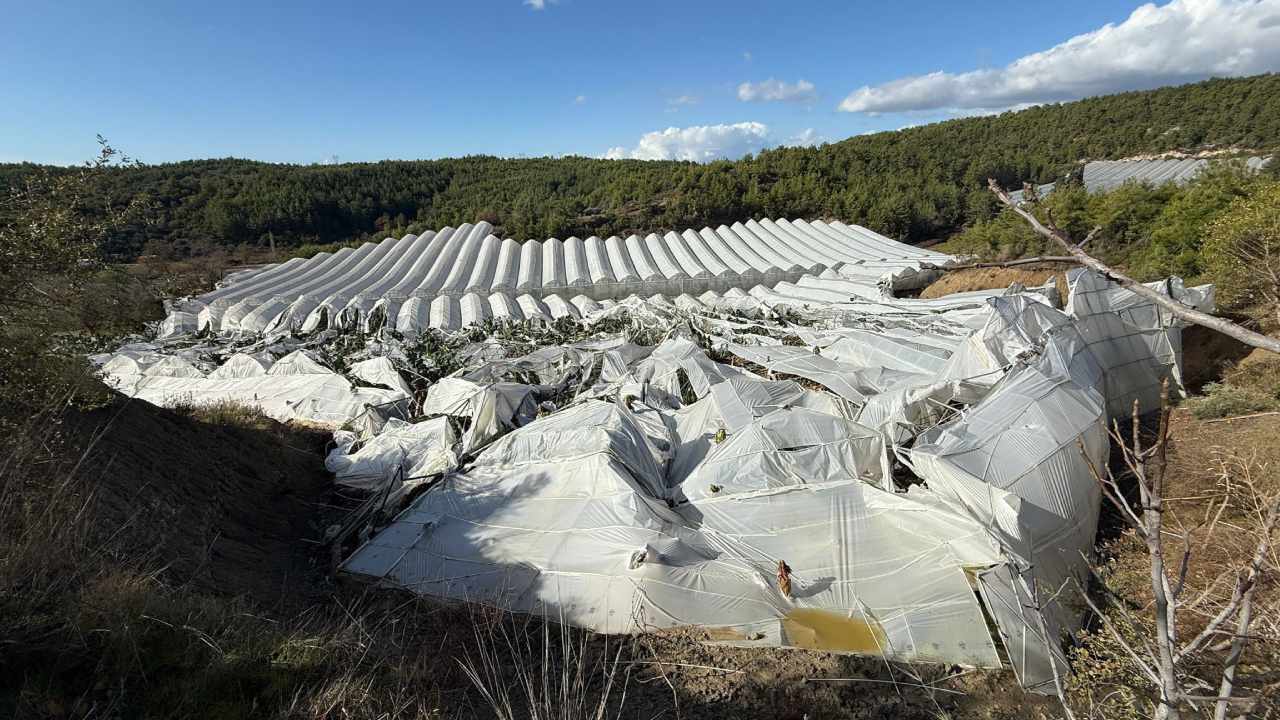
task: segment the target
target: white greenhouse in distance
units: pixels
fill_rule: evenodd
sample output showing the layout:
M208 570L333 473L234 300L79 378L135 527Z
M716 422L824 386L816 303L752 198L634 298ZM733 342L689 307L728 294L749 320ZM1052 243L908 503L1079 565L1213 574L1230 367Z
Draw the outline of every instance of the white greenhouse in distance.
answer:
M766 219L724 226L641 236L515 242L492 235L492 225L483 222L338 250L234 275L220 288L182 304L163 322L162 337L201 332L240 334L306 333L330 327L371 329L385 326L409 335L427 328L450 331L488 319L551 320L566 316L578 318L625 298L661 296L693 306L730 304L747 294L767 298L773 293L804 298L806 292L789 292L797 284L846 296L851 285L868 300L891 296L885 289L919 286L933 276L925 269L951 260L950 256L896 242L860 226L834 222ZM833 286L817 280L842 280Z

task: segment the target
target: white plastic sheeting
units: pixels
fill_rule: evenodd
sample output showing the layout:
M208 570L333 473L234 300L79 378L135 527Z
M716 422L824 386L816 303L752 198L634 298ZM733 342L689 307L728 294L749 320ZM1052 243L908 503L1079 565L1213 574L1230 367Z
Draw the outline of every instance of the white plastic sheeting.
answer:
M1069 672L1060 644L1079 619L1058 591L1084 577L1101 501L1085 462L1106 463L1108 407L1119 408L1166 375L1178 383L1178 324L1099 276L1073 272L1066 312L1054 309L1049 292L980 293L935 301L887 300L860 314L839 297L805 297L806 311L825 323L795 330L804 344L747 344L730 319L710 323L730 338L718 347L770 376L712 361L696 343L676 337L649 351L604 350L599 383L579 403L524 424L481 449L470 466L452 471L346 561L343 571L427 595L490 603L513 611L542 613L606 633L681 625L705 626L722 642L805 647L989 667L1001 664L997 639L1025 687L1048 692ZM464 371L477 379L535 365L554 377L579 350L547 348L537 354ZM1208 306L1212 294L1171 280L1160 287L1184 303ZM661 312L699 314L709 308L689 303L662 305ZM817 278L805 287L839 293L838 279ZM895 480L895 465L923 481L905 488ZM778 577L780 562L790 569L788 594ZM807 389L784 377L798 377L826 389ZM998 625L995 639L987 632L987 615Z
M299 420L333 426L341 425L365 413L368 407L407 402L410 397L403 380L382 360L365 364L358 370L383 387L361 387L316 362L299 349L267 365L258 357L237 353L207 374L191 363L176 356L153 353L115 355L99 370L107 383L124 394L165 407L181 405L206 405L225 402L260 408L266 415L281 421Z
M828 271L875 289L877 285L918 286L934 276L928 268L948 261L950 256L896 242L867 229L838 222L765 220L622 240L616 237L518 242L493 236L491 224L483 222L347 248L236 275L221 287L175 308L160 330L165 338L207 329L216 333L312 332L329 326L367 327L372 313L406 333L431 328L450 331L491 318L509 317L517 310L552 319L593 311L595 301L632 296L696 294L760 287Z
M461 451L467 453L486 444L504 432L525 424L535 418L538 412L536 389L532 386L517 383L501 382L484 385L457 377L442 378L430 388L422 406L422 414L449 416L468 419L468 427L463 437Z
M384 485L388 478L401 472L404 480L418 479L444 472L457 462L452 449L457 439L447 417L437 418L417 423L411 423L395 418L390 418L380 432L367 442L359 444L354 432L342 431L334 435L338 445L326 457L326 468L335 475L337 482L345 486L372 490Z
M1081 333L1105 371L1106 396L1111 414L1126 416L1136 399L1145 411L1158 408L1162 380L1169 377L1174 393L1181 392L1181 323L1166 310L1155 304L1111 283L1097 273L1075 270L1068 275L1070 291L1067 309L1078 321ZM1188 306L1208 311L1213 309L1213 286L1186 288L1179 277L1149 284L1149 287L1173 298Z
M669 488L664 471L666 428L650 407L633 413L620 404L589 401L530 424L502 438L480 454L467 472L450 475L349 560L344 569L432 595L493 603L512 610L559 614L575 624L609 633L689 624L721 628L726 641L862 651L905 659L933 659L996 667L1000 661L962 567L994 561L992 543L980 527L921 498L881 491L857 478L859 437L877 443L873 432L835 441L829 426L845 422L829 417L810 430L836 447L799 446L785 459L792 480L770 488L762 476L750 487L751 476L671 507L679 486ZM778 462L771 433L747 431L708 455L739 463ZM781 593L775 580L779 558L793 568L791 597ZM783 417L766 423L795 433Z

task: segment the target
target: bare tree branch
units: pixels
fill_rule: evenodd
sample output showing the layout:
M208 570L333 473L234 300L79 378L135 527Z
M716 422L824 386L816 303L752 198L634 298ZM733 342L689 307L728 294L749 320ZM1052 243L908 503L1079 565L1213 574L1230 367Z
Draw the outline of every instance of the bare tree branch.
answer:
M1234 685L1235 673L1243 653L1252 616L1252 597L1271 545L1271 537L1280 518L1280 495L1273 500L1261 530L1261 536L1250 565L1248 573L1243 582L1248 584L1242 594L1235 632L1231 644L1230 652L1225 662L1215 710L1215 720L1225 720Z
M1247 643L1263 636L1251 633L1251 625L1267 615L1255 612L1254 596L1269 565L1275 563L1273 536L1280 525L1280 494L1264 496L1257 493L1248 463L1240 460L1230 467L1238 467L1259 525L1257 545L1247 565L1231 567L1212 582L1215 587L1224 579L1231 589L1230 599L1215 610L1197 635L1184 643L1179 640L1178 612L1185 610L1208 616L1195 608L1213 589L1191 603L1184 598L1193 549L1192 536L1207 528L1207 536L1199 538L1200 545L1212 537L1231 499L1233 474L1226 462L1222 462L1222 480L1226 485L1222 502L1210 502L1199 525L1188 527L1177 519L1165 495L1171 412L1167 380L1161 388L1161 410L1154 436L1148 443L1139 426L1139 407L1133 407L1131 433L1125 432L1114 422L1109 434L1121 451L1124 465L1132 477L1139 497L1132 500L1122 492L1113 467L1096 467L1084 452L1083 443L1078 443L1090 473L1108 501L1113 504L1147 547L1152 599L1149 609L1154 628L1129 617L1135 636L1127 639L1116 624L1087 595L1084 600L1136 668L1151 681L1158 694L1152 715L1157 720L1177 720L1185 711L1206 712L1212 707L1216 720L1225 720L1233 703L1247 703L1252 699L1237 697L1237 672ZM1228 653L1212 659L1220 663L1216 676L1206 678L1198 674L1209 658L1203 653ZM1166 534L1181 543L1175 565L1167 558ZM1105 582L1091 566L1093 576L1105 590ZM1115 607L1124 614L1125 606L1117 601Z
M1050 222L1050 226L1044 225L1032 214L1015 203L1004 189L993 178L988 180L990 189L1002 202L1029 223L1035 232L1053 241L1069 253L1076 262L1100 273L1137 295L1154 303L1182 320L1218 331L1246 344L1280 354L1280 340L1252 331L1228 320L1211 315L1186 306L1172 298L1149 288L1085 252L1083 248L1100 230L1095 227L1081 243L1073 243L1067 235Z

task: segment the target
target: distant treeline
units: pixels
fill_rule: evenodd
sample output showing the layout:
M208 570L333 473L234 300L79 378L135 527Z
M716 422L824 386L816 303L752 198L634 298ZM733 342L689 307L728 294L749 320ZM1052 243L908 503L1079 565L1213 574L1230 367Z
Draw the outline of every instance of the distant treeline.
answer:
M983 186L989 175L1008 185L1057 179L1080 159L1112 158L1189 148L1230 147L1270 150L1280 148L1280 74L1214 81L1150 91L1134 92L862 136L814 148L778 148L739 160L709 163L602 160L582 157L519 159L473 156L452 159L302 166L232 159L192 161L112 170L102 176L100 201L122 202L141 192L151 198L154 220L109 237L106 252L121 258L158 250L182 253L218 245L269 244L283 247L392 235L481 220L492 222L503 236L517 239L620 234L721 224L753 217L833 217L862 224L892 237L915 241L945 236L994 214L993 200ZM0 165L0 186L14 182L36 165Z

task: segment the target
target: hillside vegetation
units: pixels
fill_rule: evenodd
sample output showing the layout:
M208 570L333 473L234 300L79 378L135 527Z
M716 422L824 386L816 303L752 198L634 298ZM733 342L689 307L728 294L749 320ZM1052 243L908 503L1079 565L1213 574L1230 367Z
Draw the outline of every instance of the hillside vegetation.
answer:
M1263 207L1279 185L1273 178L1249 171L1238 161L1226 161L1214 164L1186 185L1129 182L1108 192L1090 193L1078 182L1063 182L1044 198L1038 198L1034 211L1044 220L1050 217L1071 236L1082 240L1094 227L1099 229L1090 246L1093 252L1147 282L1176 274L1188 280L1203 280L1229 286L1227 299L1234 300L1229 290L1246 285L1242 278L1229 278L1222 259L1232 257L1221 242L1206 242L1219 218L1248 199ZM1036 233L1018 216L1006 210L993 218L978 220L937 249L995 260L1060 254L1060 250Z
M114 168L101 175L93 200L117 203L144 193L152 205L154 222L132 224L111 234L104 248L110 257L130 258L140 253L182 255L220 245L329 243L488 220L503 234L517 239L618 234L707 225L760 216L814 217L831 216L865 225L890 236L915 241L944 236L993 215L994 207L984 179L992 176L1009 186L1058 178L1078 160L1207 147L1273 150L1280 146L1280 75L1270 74L1101 97L858 137L815 148L779 148L740 160L708 163L600 160L582 157L515 159L475 156L452 159L304 166L224 159ZM37 166L0 164L0 186L17 184Z

